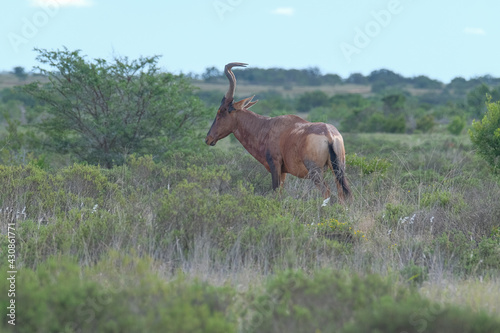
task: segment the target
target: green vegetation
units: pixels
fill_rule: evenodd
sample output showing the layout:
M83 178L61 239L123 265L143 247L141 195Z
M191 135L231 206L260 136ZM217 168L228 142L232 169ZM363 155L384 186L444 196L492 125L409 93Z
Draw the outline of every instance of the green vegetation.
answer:
M500 79L487 76L466 80L462 78L456 78L446 85L438 81L422 76L407 78L386 69L374 71L367 76L357 73L343 80L339 78L332 80L333 74L322 75L318 69L301 70L263 69L249 67L237 71L238 91L243 95L256 94L256 98L262 101L252 109L258 113L268 115L276 115L286 113L304 113L308 120L334 123L343 132L423 133L447 130L452 134L461 133L464 127L475 119L481 118L485 111L486 94L491 95L493 101L500 101ZM194 84L200 87L199 97L210 106L216 105L227 88L227 81L224 74L214 68L210 68L202 77L191 75ZM269 107L270 95L272 91L272 108Z
M487 106L488 110L481 121L474 121L469 132L470 134L471 140L477 148L480 155L496 170L500 170L500 102L493 103L488 101Z
M192 137L196 139L194 128L205 115L198 99L192 96L192 89L185 79L166 73L160 73L157 63L158 57L143 58L133 61L126 59L115 59L114 63L109 63L103 59L97 59L93 62L86 61L79 51L59 51L38 50L38 61L55 69L54 71L38 68L49 80L49 84L32 83L24 87L24 91L41 101L40 112L46 112L49 117L44 117L39 125L46 138L44 145L55 151L77 155L79 160L108 167L123 163L124 155L136 153L148 153L163 154L182 145L193 143L185 139Z
M41 75L41 83L33 83L33 74L17 78L30 86L0 90L0 184L0 287L6 293L8 289L8 223L15 225L16 264L16 327L2 320L1 331L11 332L371 332L500 332L500 259L500 182L491 165L475 154L476 143L459 127L473 118L477 104L456 98L455 91L466 97L482 84L456 79L446 86L421 76L404 84L449 95L450 103L424 104L420 99L428 96L395 91L401 76L383 70L369 77L355 75L348 80L379 86L370 95L344 94L331 95L324 91L323 76L313 71L308 72L321 82L312 89L325 92L282 96L276 89L268 90L259 110L266 114L295 113L299 105L307 118L338 122L346 144L347 173L355 199L344 207L336 203L321 208L323 197L310 181L289 177L281 193L270 191L270 174L239 145L227 139L214 149L192 143L206 132L222 94L204 90L197 93L206 101L213 98L209 115L184 78L158 72L139 71L130 78L134 84L153 82L158 90L149 101L154 101L166 88L156 85L167 76L179 95L167 97L193 109L200 121L178 129L174 139L167 128L144 145L116 145L117 154L108 160L98 154L83 158L78 147L55 148L44 145L52 139L44 124L55 119L47 101L39 100L57 86ZM488 139L495 138L493 117L500 104L490 101L483 122L474 122L471 134L483 130ZM84 71L109 63L86 61L78 62ZM176 119L185 110L178 106L164 110ZM122 85L123 81L102 78L109 88ZM128 69L139 64L131 61L110 64ZM0 296L0 308L7 309L9 298ZM97 120L87 117L89 126L103 128ZM66 51L60 52L76 61L80 54ZM310 110L304 108L311 99L319 101ZM64 139L69 142L81 134L73 132ZM70 98L75 111L83 105ZM213 70L205 79L218 81ZM333 85L345 84L330 76ZM114 90L108 102L123 90ZM326 181L335 188L331 173ZM126 124L114 123L125 132ZM36 91L34 99L25 89ZM487 86L489 94L498 88Z
M455 137L443 135L411 135L407 141L378 134L352 136L346 134L348 152L359 146L361 156L348 154L349 177L355 192L355 201L345 208L336 204L321 208L322 197L308 181L290 178L280 196L269 191L269 174L236 144L230 152L208 149L201 154L179 154L168 160L157 162L150 156L128 158L124 164L110 169L79 164L55 168L41 168L35 160L25 165L2 166L0 171L2 212L2 252L6 249L6 222L16 223L17 261L19 268L19 302L25 305L19 307L18 319L30 332L35 325L43 331L100 330L157 331L168 322L189 332L217 330L263 332L286 329L296 333L310 327L326 330L365 331L367 327L381 327L383 331L416 330L422 327L451 332L456 326L446 324L458 321L472 332L494 332L500 325L490 316L499 316L497 299L479 306L475 303L497 288L500 252L498 197L500 186L482 160L476 158L469 145L446 144ZM491 285L488 292L477 292L473 298L442 302L442 294L427 298L418 291L446 282L449 286L480 278ZM383 321L394 310L403 317L394 322ZM374 143L383 148L379 158L369 147Z
M466 122L464 118L460 116L454 116L451 121L448 125L447 128L450 133L454 135L460 135L465 127L466 126Z

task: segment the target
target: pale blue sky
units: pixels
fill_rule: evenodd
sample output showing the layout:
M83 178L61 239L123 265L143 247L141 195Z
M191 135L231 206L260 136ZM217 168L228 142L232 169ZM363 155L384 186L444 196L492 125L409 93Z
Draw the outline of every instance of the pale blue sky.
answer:
M500 77L500 2L493 0L455 1L449 0L301 0L186 0L182 1L124 0L15 0L2 2L0 16L0 71L12 70L16 65L30 69L36 64L34 48L56 49L65 46L71 50L80 49L91 58L111 58L118 55L134 58L141 56L162 55L161 67L169 71L202 73L206 67L215 66L221 69L229 61L245 62L255 67L303 68L317 66L324 73L336 73L345 78L356 71L366 75L377 69L386 68L406 76L425 75L446 82L457 76L468 78L487 74Z

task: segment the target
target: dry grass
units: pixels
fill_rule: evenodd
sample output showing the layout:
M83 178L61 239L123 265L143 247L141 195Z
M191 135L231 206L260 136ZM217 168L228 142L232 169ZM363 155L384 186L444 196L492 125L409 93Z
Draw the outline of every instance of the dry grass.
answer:
M365 97L373 95L371 85L355 84L328 85L314 86L294 86L290 87L249 84L241 80L238 83L238 94L241 96L249 96L258 94L264 92L275 91L288 98L294 98L307 92L317 91L321 91L325 93L329 96L333 96L339 94L360 94ZM227 83L224 79L219 82L208 83L201 81L193 81L194 86L198 87L202 91L219 91L223 94L227 89ZM440 93L440 90L432 89L421 89L410 86L404 86L400 89L403 89L414 96L418 96L431 93Z
M443 279L438 282L431 282L424 284L420 290L421 295L429 299L437 302L443 305L459 305L470 309L477 312L481 311L485 311L493 316L500 317L500 309L499 305L500 293L500 282L497 277L485 279L480 277L461 280L455 279Z
M325 92L327 95L332 96L337 94L352 93L361 94L365 96L371 95L371 86L367 85L360 85L348 84L329 86L324 85L318 86L294 86L289 89L287 89L281 86L272 86L247 84L243 81L238 81L238 96L249 96L254 95L271 90L273 90L281 94L285 97L295 97L305 93L319 90ZM227 82L215 83L207 83L199 81L195 81L192 83L202 91L220 91L223 95L227 90Z
M12 88L12 87L24 85L35 81L47 82L47 79L43 77L39 76L28 75L25 80L21 79L13 74L9 73L0 73L0 90L4 89L5 88Z
M347 173L355 199L346 206L337 205L333 197L331 206L321 207L322 195L310 181L289 176L282 193L271 193L269 174L237 144L210 162L203 156L192 156L185 165L178 159L168 164L156 163L151 159L130 160L128 165L105 171L91 166L74 166L65 170L48 172L31 167L28 178L21 171L3 179L2 201L21 210L26 206L27 217L20 217L20 236L25 237L19 253L28 260L36 252L40 256L33 263L43 261L45 256L67 253L77 257L83 265L92 265L111 250L151 257L156 264L151 269L170 282L181 271L188 279L205 281L216 286L230 285L242 291L260 287L277 272L287 269L301 270L313 276L318 269L329 268L360 274L374 273L393 278L400 284L416 282L423 295L441 303L449 302L498 315L500 295L496 267L484 269L479 245L500 222L500 185L468 148L448 147L446 137L368 135L355 137L350 143L361 142L367 158L363 163L376 161L366 147L378 139L389 151L384 158L390 161L390 168L367 173L362 172L362 164L348 165ZM351 229L332 232L325 231L319 224L331 220L344 223ZM333 177L330 173L327 180L334 191ZM354 229L366 237L355 237ZM10 216L0 215L3 223ZM96 201L101 200L94 212Z

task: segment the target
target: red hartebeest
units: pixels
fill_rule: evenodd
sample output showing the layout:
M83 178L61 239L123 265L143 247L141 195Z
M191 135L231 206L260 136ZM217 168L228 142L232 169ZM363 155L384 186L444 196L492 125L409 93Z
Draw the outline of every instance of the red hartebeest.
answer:
M328 168L334 171L339 200L342 203L346 197L350 197L350 191L345 174L345 153L343 139L339 132L333 125L322 123L310 123L295 115L287 115L275 117L269 117L258 115L248 109L258 101L252 101L253 96L234 103L233 98L236 84L236 80L231 68L235 66L243 67L248 64L234 62L225 65L225 74L229 81L229 88L222 100L214 121L206 137L205 142L213 147L219 140L232 133L250 154L258 160L272 174L272 188L276 189L283 184L287 173L303 178L310 178L323 193L325 200L330 198L330 190L323 178L323 171Z

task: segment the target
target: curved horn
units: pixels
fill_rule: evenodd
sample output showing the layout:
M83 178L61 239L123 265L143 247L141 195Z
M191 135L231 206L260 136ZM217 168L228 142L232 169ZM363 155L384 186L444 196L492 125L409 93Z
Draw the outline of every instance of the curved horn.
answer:
M245 63L233 62L232 63L228 63L225 67L225 68L224 72L229 81L229 88L226 94L225 95L226 100L230 101L231 100L232 100L234 95L236 83L235 75L234 74L231 70L232 67L237 66L244 67L249 65Z

